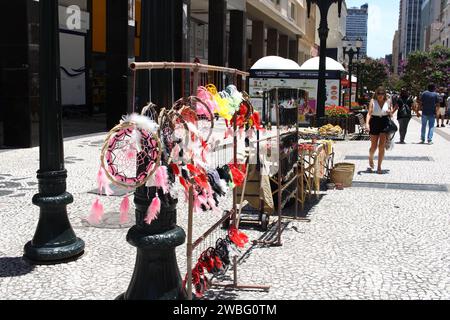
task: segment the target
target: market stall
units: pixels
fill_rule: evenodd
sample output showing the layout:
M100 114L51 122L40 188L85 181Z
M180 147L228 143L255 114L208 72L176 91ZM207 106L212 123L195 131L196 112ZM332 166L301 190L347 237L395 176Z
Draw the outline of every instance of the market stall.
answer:
M270 56L261 59L252 67L250 71L249 92L254 104L262 113L263 93L273 88L294 88L301 89L304 93L299 98L298 102L299 114L299 125L303 127L313 125L317 108L317 99L319 68L319 58L313 58L307 61L301 66L291 60L286 59L274 56ZM342 95L341 79L344 77L345 69L341 64L331 58L327 58L326 87L327 100L325 105L332 106L338 106L343 104Z
M174 99L172 78L172 105L157 112L158 107L151 103L145 105L139 115L134 109L132 114L124 116L123 120L108 134L102 150L100 168L97 178L99 189L108 194L112 184L120 185L131 192L135 190L136 224L130 231L127 239L139 249L132 281L124 298L150 297L162 278L169 279L167 285L174 295L200 298L212 285L234 289L269 290L268 286L239 284L237 276L238 270L237 257L249 238L239 230L236 188L244 183L247 175L245 161L241 164L238 154L238 140L244 140L245 136L260 129L259 116L252 106L247 94L238 90L237 85L245 89L246 73L233 69L199 64L166 62L143 62L131 64L135 84L137 71L147 72L149 77L149 96L151 100L151 70L192 70L191 96ZM164 237L172 238L174 246L160 245L167 250L162 260L165 264L168 256L175 265L175 247L184 243L185 233L176 224L176 210L177 196L174 186L178 183L188 205L187 245L186 249L187 273L183 284L179 283L178 269L161 267L164 272L152 273L148 277L149 261L154 261L155 249L164 251L155 244ZM227 192L233 193L233 205L228 211L198 238L194 238L194 219L196 215L210 211L218 213L218 206ZM88 221L94 224L101 222L105 210L99 197L93 203ZM126 194L120 205L120 223L128 222L130 209L130 194ZM233 283L212 282L213 278L226 273L230 267L233 271ZM213 129L218 119L226 125L225 139L222 135L218 140ZM225 221L231 221L226 230L220 228ZM221 144L230 137L231 143Z

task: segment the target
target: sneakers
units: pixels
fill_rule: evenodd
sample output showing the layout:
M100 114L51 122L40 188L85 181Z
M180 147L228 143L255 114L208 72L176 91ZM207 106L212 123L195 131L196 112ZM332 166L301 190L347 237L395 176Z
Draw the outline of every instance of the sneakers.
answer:
M425 141L423 140L421 140L420 144L425 144Z
M428 143L429 145L433 145L433 141L428 141Z

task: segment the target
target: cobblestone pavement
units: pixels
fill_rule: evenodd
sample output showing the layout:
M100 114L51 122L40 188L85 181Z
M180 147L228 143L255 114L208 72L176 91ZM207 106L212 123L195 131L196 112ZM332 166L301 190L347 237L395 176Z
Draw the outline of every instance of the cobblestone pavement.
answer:
M388 174L380 175L367 173L367 160L346 160L346 156L366 156L370 144L366 141L341 142L336 145L336 162L352 162L356 164L355 187L341 191L329 191L321 193L321 200L307 212L311 222L286 222L282 237L283 247L249 246L239 265L239 282L243 284L262 284L271 286L270 292L242 291L214 291L209 294L210 299L288 300L297 299L450 299L450 178L449 127L435 129L446 134L436 136L434 145L419 145L419 123L412 120L407 138L408 145L398 145L386 155L400 158L385 161L384 167ZM69 215L76 234L86 242L86 251L83 257L75 262L53 266L30 266L21 259L24 244L33 237L40 210L30 202L37 189L36 171L38 167L39 149L7 151L0 153L0 273L0 299L113 299L126 290L132 275L135 259L135 249L124 240L130 224L121 227L117 221L119 198L103 199L108 217L100 227L95 228L84 222L95 195L87 193L95 188L95 180L103 135L94 135L65 142L66 166L69 172L68 189L74 196L76 202L68 207ZM198 236L220 217L216 214L206 213L195 217L194 236ZM185 227L187 223L187 208L184 201L179 201L178 218L180 226ZM185 246L177 248L177 257L182 276L186 272ZM256 229L247 229L250 239L257 239L265 235ZM430 157L427 161L411 161L402 157ZM222 204L222 208L231 208L231 199L227 197ZM429 191L420 185L428 185L444 191Z

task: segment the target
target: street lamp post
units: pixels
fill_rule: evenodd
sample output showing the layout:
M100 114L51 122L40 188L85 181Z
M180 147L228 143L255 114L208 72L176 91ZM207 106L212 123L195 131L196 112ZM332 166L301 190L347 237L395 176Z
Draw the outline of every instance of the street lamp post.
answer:
M352 96L352 76L353 60L355 55L356 55L358 60L359 58L359 54L363 44L361 39L359 37L355 42L349 41L348 37L344 37L342 40L344 45L343 49L344 51L344 58L347 54L349 58L349 80L350 84L349 95L349 108L351 111L352 105L352 100L351 102Z
M357 68L357 100L358 98L358 97L362 97L363 93L363 88L360 69L361 68L361 64L364 64L366 60L365 60L364 56L363 58L359 59L358 67Z
M39 185L39 193L33 197L33 204L40 206L40 218L33 239L24 246L24 258L36 264L54 264L73 260L83 254L85 245L82 239L77 238L68 218L66 206L73 202L73 196L66 192L66 186L67 172L64 167L64 156L62 130L62 119L60 79L59 34L58 9L58 2L53 0L41 0L39 4L40 24L40 158L40 169L37 174Z
M321 17L319 30L320 44L320 52L319 75L317 98L317 112L318 126L321 126L325 116L326 88L326 57L327 41L329 30L327 21L329 9L331 5L337 2L338 4L338 11L339 19L341 16L341 12L343 0L307 0L308 14L308 18L310 17L311 5L315 4L319 7Z
M185 242L186 236L185 231L177 225L177 206L178 200L153 187L142 186L136 190L134 198L136 223L129 231L127 235L127 242L136 248L137 252L133 274L127 290L116 299L120 300L186 300L186 294L177 261L176 248L180 246ZM142 58L146 61L164 61L168 59L172 61L186 61L186 56L189 56L188 43L176 39L187 39L189 29L179 22L189 22L189 0L177 0L175 1L142 1ZM152 87L152 102L163 106L170 98L166 89L170 84L165 72L154 70L148 85ZM156 196L160 199L161 207L158 218L148 225L145 221L149 207ZM175 94L182 94L184 89L176 86L177 81L172 79L172 84ZM138 166L139 173L147 168L149 163L145 163ZM169 175L173 183L174 178L169 169ZM163 163L167 165L167 159L163 158ZM154 42L159 44L155 49ZM175 72L175 79L178 77Z

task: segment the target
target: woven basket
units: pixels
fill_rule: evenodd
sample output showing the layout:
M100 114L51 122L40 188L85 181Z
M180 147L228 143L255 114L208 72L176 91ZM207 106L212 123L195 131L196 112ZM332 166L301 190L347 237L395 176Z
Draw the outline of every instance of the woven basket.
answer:
M336 164L334 168L331 172L331 182L337 184L343 184L345 188L352 187L353 178L355 173L355 165L350 163L338 163L340 164Z

